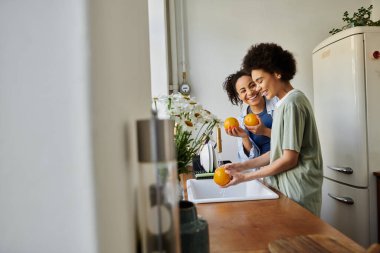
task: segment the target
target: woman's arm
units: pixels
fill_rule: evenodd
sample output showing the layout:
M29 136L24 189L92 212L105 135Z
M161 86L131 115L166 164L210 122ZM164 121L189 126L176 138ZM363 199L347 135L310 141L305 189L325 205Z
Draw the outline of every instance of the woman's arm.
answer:
M271 138L271 128L264 127L262 131L262 135L266 136L267 137Z
M285 150L282 156L271 164L269 166L269 157L270 151L261 156L251 160L246 161L242 163L238 163L228 164L225 165L226 173L230 174L232 177L231 181L223 187L227 187L243 182L248 181L265 177L275 175L293 168L297 165L298 161L299 153L295 151L291 150ZM255 165L252 167L261 167L261 169L259 170L247 173L241 173L241 171L245 170L247 165L250 166Z
M250 152L250 151L252 148L252 144L249 138L250 137L244 137L246 138L242 138L242 142L244 149L245 154L248 156L249 156Z
M293 168L298 164L298 161L299 153L293 150L291 150L285 149L283 155L272 163L270 165L263 167L259 170L248 174L246 178L246 181L275 175Z
M227 134L231 136L238 137L242 138L242 143L244 150L245 154L248 156L252 148L252 144L250 140L248 135L245 130L240 127L233 127L235 128L227 129L225 130Z
M260 156L253 159L247 160L243 162L234 163L226 164L224 166L227 174L233 175L233 174L252 168L257 168L269 164L270 159L269 155L270 153L268 150L268 152Z

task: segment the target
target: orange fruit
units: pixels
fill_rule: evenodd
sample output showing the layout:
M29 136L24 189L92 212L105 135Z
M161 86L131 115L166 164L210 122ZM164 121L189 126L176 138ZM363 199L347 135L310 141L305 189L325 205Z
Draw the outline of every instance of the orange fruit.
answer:
M224 122L224 128L227 129L234 127L238 127L239 125L239 123L237 119L233 117L231 117L227 118Z
M244 124L248 126L255 126L260 123L259 122L259 121L256 115L251 113L247 114L244 118Z
M223 186L229 183L230 181L230 175L226 173L225 174L225 169L224 167L220 167L215 170L213 179L215 183L221 186Z

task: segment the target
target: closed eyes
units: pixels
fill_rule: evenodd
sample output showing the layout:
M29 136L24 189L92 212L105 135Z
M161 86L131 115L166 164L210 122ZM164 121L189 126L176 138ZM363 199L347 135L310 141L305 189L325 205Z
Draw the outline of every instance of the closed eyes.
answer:
M255 81L257 84L261 84L263 81L263 77L260 77L255 80Z

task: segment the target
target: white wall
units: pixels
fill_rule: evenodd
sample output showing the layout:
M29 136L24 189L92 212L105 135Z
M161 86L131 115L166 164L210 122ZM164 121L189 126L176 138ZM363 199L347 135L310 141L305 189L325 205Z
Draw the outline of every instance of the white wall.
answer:
M230 116L238 116L239 108L231 105L226 94L221 87L226 76L236 71L241 66L241 61L249 47L253 44L263 42L274 42L279 44L284 48L294 53L297 63L298 72L292 83L297 88L305 92L313 103L312 70L312 61L311 54L314 47L321 41L329 36L329 31L333 28L339 28L344 25L342 20L343 14L346 9L351 14L362 6L368 7L371 1L343 0L323 0L319 1L283 0L185 0L186 38L189 77L189 81L192 85L192 95L208 109L223 119ZM233 137L227 136L223 133L223 150L222 158L237 161L236 141Z
M168 50L167 31L166 4L166 0L148 0L149 14L149 34L150 56L150 70L152 92L152 96L168 95L169 91L169 83L168 60L169 54Z
M88 63L86 12L85 0L52 1L48 0L26 1L0 1L0 226L0 253L86 252L91 253L97 251L92 165L91 160L89 111L89 83L87 71Z
M380 19L380 0L372 0L369 2L373 5L373 9L371 19L374 21L376 21Z
M2 0L0 6L0 253L56 253L135 252L135 196L138 166L135 119L148 117L150 110L150 81L147 1L137 0L118 1L86 0L38 0L34 1Z
M90 2L91 50L91 62L92 96L93 100L92 109L92 115L94 158L94 164L96 179L97 213L99 245L100 252L105 253L135 252L135 208L138 165L137 160L136 119L149 118L151 96L149 58L148 1L138 0L119 1L115 0L95 0Z

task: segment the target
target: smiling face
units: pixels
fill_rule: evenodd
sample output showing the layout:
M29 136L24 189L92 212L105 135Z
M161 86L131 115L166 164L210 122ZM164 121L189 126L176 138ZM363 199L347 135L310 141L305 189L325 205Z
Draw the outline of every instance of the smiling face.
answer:
M256 88L256 84L251 80L253 79L249 76L242 76L237 80L236 85L236 90L241 101L251 106L257 106L261 104L263 100L262 96L260 95L258 90Z
M271 99L276 96L280 98L282 94L280 94L281 88L281 75L280 75L276 73L272 74L260 69L256 70L252 70L251 74L253 82L256 84L257 88L256 90L263 96L264 96L268 99Z

